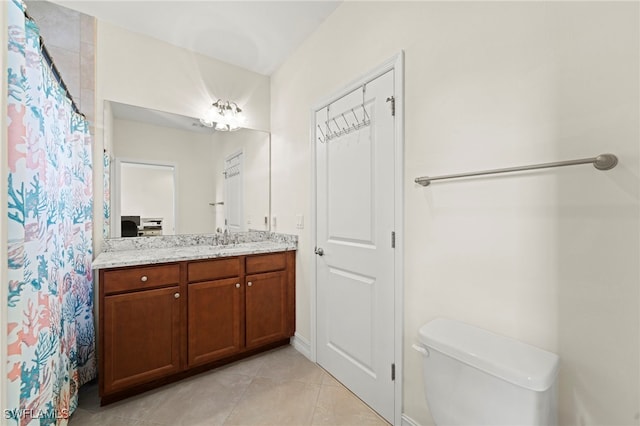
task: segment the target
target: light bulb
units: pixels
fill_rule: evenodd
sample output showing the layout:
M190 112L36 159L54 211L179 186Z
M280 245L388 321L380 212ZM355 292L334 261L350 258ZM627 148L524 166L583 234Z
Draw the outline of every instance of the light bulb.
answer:
M241 110L235 102L225 101L218 99L207 111L204 117L200 119L200 122L207 127L215 127L215 130L222 131L234 131L240 129L246 123L246 118Z

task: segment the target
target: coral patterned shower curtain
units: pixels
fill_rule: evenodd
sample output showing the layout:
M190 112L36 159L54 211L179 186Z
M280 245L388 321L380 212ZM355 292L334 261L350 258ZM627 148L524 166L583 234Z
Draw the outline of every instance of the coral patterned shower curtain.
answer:
M23 2L10 0L7 5L9 29L8 46L8 275L8 362L7 395L9 411L3 417L12 417L14 424L64 424L77 405L78 387L96 376L93 312L92 241L92 152L88 123L84 117L73 112L71 104L42 55L39 40L39 31L34 22L25 19Z

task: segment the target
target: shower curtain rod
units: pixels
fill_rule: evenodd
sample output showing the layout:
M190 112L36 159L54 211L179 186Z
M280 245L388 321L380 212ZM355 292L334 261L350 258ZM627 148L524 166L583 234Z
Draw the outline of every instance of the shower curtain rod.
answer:
M84 114L80 112L77 106L56 65L53 59L49 53L44 43L44 41L41 35L39 35L39 44L44 58L47 62L51 69L55 79L61 86L64 90L67 98L71 101L72 107L74 112L86 118ZM26 9L24 9L25 18L34 23L36 22L28 13Z
M609 170L613 168L617 165L618 161L617 157L613 154L600 154L596 157L547 163L523 166L489 170L474 172L455 174L432 177L425 176L416 178L414 182L427 187L432 181L485 175L494 174L515 172L547 168L566 166L585 164L593 164L596 169L601 170Z

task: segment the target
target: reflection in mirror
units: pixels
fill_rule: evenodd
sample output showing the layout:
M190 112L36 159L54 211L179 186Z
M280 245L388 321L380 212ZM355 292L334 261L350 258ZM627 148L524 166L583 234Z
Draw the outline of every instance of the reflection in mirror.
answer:
M232 231L269 230L270 166L269 162L270 138L268 132L246 129L230 132L217 132L200 124L198 119L113 102L105 101L105 145L112 147L111 192L111 204L110 237L123 236L122 218L135 222L139 220L138 235L158 235L210 233L226 229Z
M175 234L175 183L176 169L175 165L150 164L118 159L116 163L116 193L120 195L119 200L120 222L120 234L114 235L120 237L170 235ZM128 222L135 222L136 228L132 231L133 226Z

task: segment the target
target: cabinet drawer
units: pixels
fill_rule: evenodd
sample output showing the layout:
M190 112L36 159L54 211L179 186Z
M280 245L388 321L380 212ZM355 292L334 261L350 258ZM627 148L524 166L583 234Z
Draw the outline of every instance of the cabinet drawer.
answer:
M265 272L282 270L286 268L286 254L282 252L278 253L269 254L248 256L246 259L246 274L252 274Z
M208 281L239 276L240 270L240 258L236 257L231 258L227 258L211 260L192 262L188 263L188 282Z
M105 294L110 294L127 291L178 285L180 280L180 265L176 264L163 265L144 267L107 271L104 272L104 280L103 285Z

